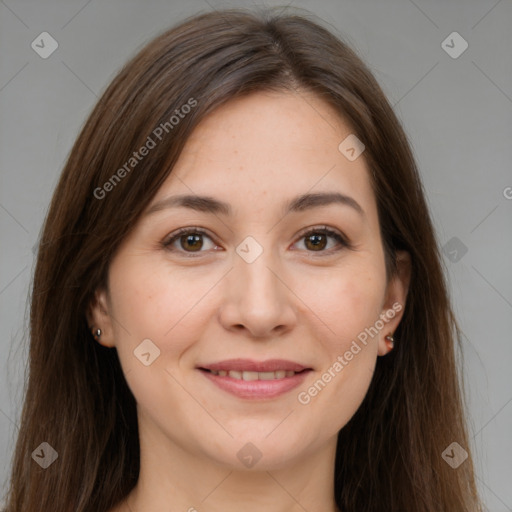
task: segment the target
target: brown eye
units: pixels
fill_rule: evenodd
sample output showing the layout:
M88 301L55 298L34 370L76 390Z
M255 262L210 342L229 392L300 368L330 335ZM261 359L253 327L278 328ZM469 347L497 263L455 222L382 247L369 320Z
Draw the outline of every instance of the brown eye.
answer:
M190 250L194 252L199 250L203 247L202 235L198 234L189 234L180 236L180 243L182 248L186 250Z
M213 249L217 250L218 248L209 235L198 228L182 228L169 237L166 241L162 242L163 247L167 250L172 252L181 253L184 255L192 255L196 252L198 256L202 253L208 252L209 249Z
M326 247L327 243L327 236L324 234L315 233L315 234L308 235L305 239L305 244L308 249L315 251L322 250Z
M304 244L304 248L309 252L315 252L320 254L318 255L328 255L345 248L352 248L351 244L348 241L342 234L327 227L320 227L311 229L302 235L299 241Z

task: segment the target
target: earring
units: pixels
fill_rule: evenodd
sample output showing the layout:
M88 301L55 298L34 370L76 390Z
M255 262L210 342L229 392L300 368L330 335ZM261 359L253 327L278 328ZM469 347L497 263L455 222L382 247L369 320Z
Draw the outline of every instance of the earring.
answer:
M386 346L387 346L389 351L393 350L394 346L394 341L395 341L392 335L393 334L387 334L389 335L385 336L385 340Z
M94 328L91 329L92 333L92 334L96 341L98 341L102 333L101 329L92 327Z

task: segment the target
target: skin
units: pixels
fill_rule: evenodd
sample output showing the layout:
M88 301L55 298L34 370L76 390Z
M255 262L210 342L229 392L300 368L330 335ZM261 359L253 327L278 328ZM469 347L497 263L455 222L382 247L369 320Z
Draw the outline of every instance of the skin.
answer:
M137 487L115 511L203 510L228 512L233 510L287 512L309 510L335 511L333 479L337 434L358 409L368 389L378 356L387 355L386 335L395 331L403 314L411 267L407 253L399 253L399 273L387 282L377 208L364 155L350 162L337 147L352 131L330 106L311 93L260 92L229 102L205 118L190 137L178 162L148 208L166 197L178 194L207 195L231 204L232 216L176 207L164 209L142 217L117 252L109 271L108 289L99 289L88 316L91 324L102 329L100 344L117 349L124 373L137 402L141 452L141 470ZM300 387L272 399L248 400L231 395L210 382L196 366L236 357L263 360L280 357L314 368ZM366 344L307 405L298 402L298 393L308 389L350 347L354 339L396 303L403 307ZM363 208L364 216L348 205L332 204L283 215L284 203L300 194L336 191L351 197ZM210 233L189 245L178 238L172 251L161 244L181 227L201 227ZM344 234L352 244L350 249L320 232L320 250L302 232L324 226ZM236 247L249 235L264 249L261 255L250 264L237 254ZM161 354L147 367L132 353L142 340L150 338ZM263 456L251 469L243 466L236 453L250 441Z

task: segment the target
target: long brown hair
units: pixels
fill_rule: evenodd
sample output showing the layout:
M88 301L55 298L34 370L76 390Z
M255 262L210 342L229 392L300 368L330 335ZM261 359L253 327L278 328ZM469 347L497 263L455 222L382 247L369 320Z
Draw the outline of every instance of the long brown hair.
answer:
M227 101L258 90L314 91L340 113L366 147L364 156L371 171L372 186L375 192L388 272L395 272L395 251L403 249L411 253L412 273L404 315L396 334L398 342L390 356L378 358L375 374L364 401L349 423L339 432L335 466L335 500L341 511L467 512L480 510L471 456L456 469L445 462L441 453L454 441L470 452L455 350L460 347L460 333L450 305L438 247L420 179L409 143L392 109L369 70L346 44L309 16L262 11L226 10L194 16L154 39L121 70L103 94L75 142L56 189L43 228L31 294L29 376L7 499L7 512L104 512L119 502L136 486L139 468L139 446L135 400L126 383L115 349L106 348L93 340L84 316L97 288L106 286L110 260L172 169L190 133L209 112ZM35 463L30 454L44 441L58 452L58 459L45 470ZM148 155L126 166L137 149L148 144L148 137L157 142ZM169 120L187 104L193 106L175 123ZM155 128L164 126L161 139L156 140Z

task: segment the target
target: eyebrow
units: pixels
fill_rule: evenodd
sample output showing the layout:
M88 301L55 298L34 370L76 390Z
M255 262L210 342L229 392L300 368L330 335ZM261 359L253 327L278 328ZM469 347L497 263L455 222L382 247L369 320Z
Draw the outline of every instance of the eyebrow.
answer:
M232 216L232 209L229 204L218 200L209 196L187 195L178 195L168 197L152 205L145 214L150 215L154 213L165 209L179 207L188 208L197 211L228 216ZM348 206L364 217L365 213L363 209L356 200L349 196L339 193L306 193L294 198L287 203L284 208L284 214L292 212L301 212L309 209L336 204Z

